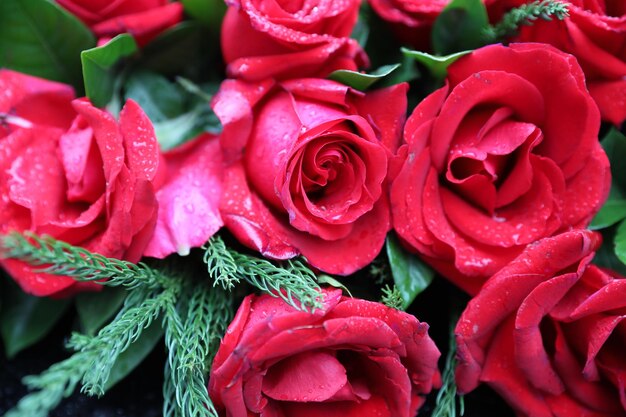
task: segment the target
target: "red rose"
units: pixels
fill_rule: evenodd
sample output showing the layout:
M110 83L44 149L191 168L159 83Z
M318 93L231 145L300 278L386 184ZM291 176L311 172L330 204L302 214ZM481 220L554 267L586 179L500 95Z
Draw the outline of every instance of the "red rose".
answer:
M144 252L145 256L163 258L175 252L181 255L188 255L191 248L202 246L223 224L219 212L219 205L222 189L222 156L219 146L218 137L205 133L195 139L164 154L164 171L166 180L156 193L159 209L157 223L153 237Z
M315 0L303 3L295 1L278 2L270 0L227 0L228 8L222 25L221 42L224 59L228 65L227 72L230 77L251 80L260 80L271 77L282 79L304 77L324 77L338 69L355 70L360 67L369 65L367 57L356 41L349 37L357 20L360 0Z
M440 379L437 364L439 352L427 333L428 325L421 323L413 316L377 303L342 297L340 291L325 291L324 307L312 314L296 311L281 300L267 295L246 297L229 327L213 362L209 383L209 394L222 415L233 417L270 416L356 416L413 417L424 401L424 397Z
M56 0L62 6L81 20L92 29L95 35L100 39L99 43L104 43L115 36L122 33L129 33L135 38L139 45L144 45L168 28L181 21L184 7L178 2L170 2L166 0Z
M466 393L482 381L487 383L504 397L520 416L546 417L613 416L626 416L626 325L626 280L612 277L589 263L600 244L600 236L592 232L579 230L548 238L531 245L516 259L487 281L479 293L467 306L456 327L458 365L457 384L461 392Z
M450 2L450 0L368 0L375 13L390 24L391 29L400 41L422 51L431 51L431 34L435 21ZM488 10L492 21L498 21L506 10L524 3L524 0L483 0Z
M152 234L156 220L157 208L153 184L159 164L159 150L150 121L136 103L128 101L122 111L118 122L109 114L92 106L86 99L73 100L73 90L68 86L0 69L0 117L2 121L0 128L0 234L16 230L30 230L38 234L46 234L103 255L135 261L139 260ZM53 277L34 273L24 263L13 260L4 260L3 265L25 291L41 296L57 293L74 285L73 289L83 286L96 288L97 284L79 284L69 277Z
M379 252L390 227L389 207L385 189L390 151L397 147L406 107L406 84L398 85L373 92L361 93L335 82L321 79L298 79L275 85L250 85L231 80L224 82L212 105L224 127L220 142L231 165L226 169L221 211L224 223L241 242L270 258L285 259L301 254L315 267L333 274L349 274L369 264Z
M534 44L515 44L510 47L495 45L482 48L460 59L450 67L447 84L420 103L408 119L404 133L403 165L391 188L394 227L407 246L415 250L444 275L471 294L475 294L485 280L519 254L527 244L573 227L585 227L606 200L610 186L610 173L608 160L598 141L599 117L598 110L585 87L583 74L573 57L546 45Z
M537 20L532 26L526 27L521 31L519 39L523 41L548 43L576 57L586 76L589 90L599 107L603 119L619 125L626 119L626 2L622 0L573 0L568 2L570 17L561 21L555 20L548 22Z

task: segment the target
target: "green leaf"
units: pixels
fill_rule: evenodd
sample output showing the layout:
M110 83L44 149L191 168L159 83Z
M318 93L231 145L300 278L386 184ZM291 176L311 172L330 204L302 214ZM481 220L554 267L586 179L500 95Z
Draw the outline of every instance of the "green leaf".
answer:
M358 42L360 46L364 48L366 46L369 36L370 29L366 19L364 17L361 11L359 18L356 23L351 33L350 37Z
M459 58L472 52L471 50L463 51L444 56L438 56L419 51L412 50L405 48L401 48L403 54L414 59L427 67L427 68L436 79L443 80L447 75L447 68Z
M626 265L617 258L615 254L615 247L614 243L617 226L615 226L602 230L603 244L597 252L593 260L593 263L601 267L608 268L626 276Z
M0 66L44 78L74 85L80 92L81 82L80 52L95 45L94 37L88 28L75 17L53 2L42 0L0 0Z
M125 86L125 96L136 101L146 113L152 122L154 123L173 118L184 112L184 104L185 98L180 88L175 84L170 82L167 78L155 73L144 71L137 71L130 76Z
M404 311L412 303L416 296L429 286L434 276L434 272L414 255L409 253L403 249L395 236L389 233L386 242L386 250L390 265L394 282L401 294L404 302Z
M127 295L127 291L121 288L104 288L100 293L81 293L76 298L76 308L77 310L82 332L88 335L94 335L104 324L110 320L113 316L121 307Z
M164 331L159 320L155 320L150 326L143 330L139 339L132 343L127 350L120 354L114 364L108 379L105 385L105 391L107 391L117 383L127 376L131 372L150 354L163 335Z
M488 18L485 6L481 0L452 0L437 18L433 26L432 37L433 49L437 55L446 55L457 52L475 49L484 45L483 33L489 26Z
M340 289L346 293L351 297L353 297L351 293L348 288L339 281L329 275L325 274L321 274L317 276L317 282L320 284L325 284Z
M626 192L626 137L620 131L613 127L604 137L601 142L609 160L610 164L613 181L613 186L617 185L621 191Z
M398 68L399 68L401 64L395 64L391 65L386 65L381 67L369 74L367 74L346 70L336 70L328 76L329 79L340 82L353 88L362 91L366 90L378 81L386 77Z
M182 0L185 12L191 17L203 23L216 32L219 33L221 23L227 8L226 3L222 0Z
M25 293L13 283L3 286L3 307L0 317L0 329L4 343L7 357L11 358L21 351L42 339L54 326L70 305L70 300L66 299L60 300L54 300L49 298L37 297Z
M614 240L614 250L615 254L620 261L624 264L626 264L626 221L622 221L617 228Z
M133 37L128 34L122 34L113 38L105 45L82 51L80 55L83 69L83 73L86 95L96 107L104 107L112 98L114 91L115 77L116 79L115 66L120 60L133 54L137 51L137 45Z
M142 49L141 59L138 64L141 68L168 76L182 76L192 79L202 79L220 67L215 61L219 54L218 42L209 42L211 35L208 29L199 21L185 21L165 31Z
M613 225L626 217L626 199L620 199L608 199L599 212L598 212L589 226L589 229L594 230L602 229Z

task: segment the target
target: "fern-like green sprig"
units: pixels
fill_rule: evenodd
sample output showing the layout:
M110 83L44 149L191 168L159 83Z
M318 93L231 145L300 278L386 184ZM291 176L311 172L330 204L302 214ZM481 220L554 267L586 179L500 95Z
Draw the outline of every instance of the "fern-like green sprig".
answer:
M127 299L124 306L116 318L95 336L74 335L69 343L71 347L81 349L68 358L53 365L41 374L24 377L23 382L32 392L20 400L15 408L9 411L5 417L44 417L64 399L71 395L82 380L83 384L83 391L90 395L101 395L111 370L117 358L129 345L133 341L140 337L142 330L157 317L166 302L172 302L178 289L173 287L156 294L151 290L144 288L135 289Z
M462 396L457 396L457 389L455 379L456 357L456 343L454 335L454 326L452 326L450 334L449 348L444 369L442 376L442 385L436 397L436 404L431 417L452 417L463 416L464 412L464 400ZM457 409L457 398L458 400L458 412ZM457 323L456 320L452 322Z
M66 275L80 281L92 281L103 285L114 286L123 286L129 288L135 288L142 286L153 288L166 287L163 276L143 263L134 264L126 261L106 257L46 236L41 237L29 232L24 232L24 235L13 233L0 237L0 257L20 259L34 266L43 266L38 272L59 275Z
M77 352L69 358L55 364L39 375L25 377L23 381L30 389L37 389L37 391L32 392L21 399L15 407L7 412L3 417L47 417L50 411L57 407L63 399L69 397L74 391L85 373L89 371L93 357L94 352Z
M281 266L277 266L267 260L239 253L233 251L231 253L237 265L237 273L249 283L269 295L280 298L297 310L306 311L318 309L323 307L322 300L323 296L320 288L316 281L315 274L299 260L288 260L283 262Z
M179 288L173 286L161 292L155 294L151 291L143 288L139 288L133 291L133 296L138 293L142 293L137 298L144 298L141 303L131 304L130 308L123 308L110 325L104 328L86 344L82 344L81 350L97 352L92 369L83 378L82 382L83 386L81 391L89 395L104 395L105 385L109 377L112 368L111 364L115 362L119 356L123 352L140 337L141 333L163 312L168 304L174 303L178 296ZM68 344L73 348L73 337Z
M240 278L236 274L237 270L237 266L230 252L221 238L217 234L209 240L206 246L203 261L206 263L209 275L214 279L214 285L220 285L226 290L231 290L234 286L240 282Z
M486 31L485 36L490 43L505 40L516 35L520 27L524 25L532 25L537 19L550 20L554 18L561 20L569 17L568 4L555 0L538 0L520 6L511 10L494 26L490 26Z
M232 316L232 309L229 297L219 289L200 284L193 287L189 294L189 301L184 307L171 305L167 308L165 317L166 335L166 345L169 352L167 365L170 371L164 382L164 394L166 398L164 405L164 416L171 417L178 415L185 417L217 417L218 415L207 393L207 377L210 365L210 359L217 349L217 342L222 336ZM175 402L178 406L179 410L172 406Z
M381 303L382 303L389 307L399 310L403 310L404 301L403 300L402 295L398 287L394 285L391 289L388 284L382 288L383 295L381 299Z
M243 279L251 285L272 296L281 298L295 309L303 311L312 311L322 307L322 294L314 273L299 260L289 260L276 265L267 260L240 253L226 246L220 238L216 236L209 241L205 252L204 259L211 277L225 289L230 289Z

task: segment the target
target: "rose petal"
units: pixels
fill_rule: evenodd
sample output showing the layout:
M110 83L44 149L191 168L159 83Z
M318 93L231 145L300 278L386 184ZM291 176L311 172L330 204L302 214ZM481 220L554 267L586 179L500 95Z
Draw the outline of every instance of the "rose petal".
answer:
M219 205L222 194L222 157L217 138L206 134L197 138L192 146L185 149L185 153L180 152L166 158L168 169L168 178L156 195L159 207L157 224L152 238L143 255L161 258L175 252L183 255L188 253L190 248L202 246L223 224L219 211Z
M345 368L332 354L321 351L310 351L292 355L273 365L268 369L264 379L262 389L263 393L276 400L303 402L321 402L330 398L348 382Z

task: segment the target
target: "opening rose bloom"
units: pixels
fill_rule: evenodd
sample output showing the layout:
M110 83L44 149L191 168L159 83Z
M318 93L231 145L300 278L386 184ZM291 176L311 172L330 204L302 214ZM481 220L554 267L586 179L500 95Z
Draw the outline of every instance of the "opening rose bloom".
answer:
M536 44L514 44L509 47L495 45L482 48L460 59L449 67L447 83L419 104L407 121L404 131L403 165L391 188L394 228L407 246L420 254L443 275L471 294L475 294L486 279L513 259L531 242L571 228L585 227L607 198L610 186L609 162L598 141L599 115L597 107L587 91L583 74L574 57L546 45Z
M279 299L268 295L246 297L229 327L213 362L209 382L209 393L220 414L231 417L271 416L328 417L378 416L383 417L413 417L424 401L424 396L440 383L437 361L440 354L427 332L428 325L421 323L413 316L377 303L341 296L341 291L324 291L324 307L311 314L297 311Z
M560 21L555 19L551 22L537 21L532 26L524 27L521 31L519 40L527 42L539 42L551 44L564 51L574 55L585 72L589 90L599 107L603 118L619 126L626 118L626 3L622 0L573 0L564 2L568 4L569 18Z
M249 84L231 80L224 82L212 105L224 127L220 140L228 164L224 180L224 192L220 210L225 226L244 244L270 258L287 259L302 253L311 265L329 273L347 275L369 264L379 252L390 227L390 215L386 189L389 156L398 147L406 106L406 83L367 93L361 93L336 82L320 79L297 79L278 84Z
M94 107L85 99L74 100L72 87L6 70L0 71L0 233L29 230L39 234L45 234L103 255L138 262L152 234L156 222L157 208L154 189L159 163L159 150L151 123L137 104L129 100L123 108L118 122L108 113ZM25 291L40 296L74 291L83 288L100 288L96 283L77 283L72 278L36 274L24 263L14 260L5 260L1 263Z
M168 28L181 21L183 12L183 6L179 1L171 2L167 0L118 0L114 1L106 0L57 0L55 1L90 27L99 40L99 44L105 43L116 35L123 33L128 33L132 35L139 45L144 45Z
M224 18L221 31L221 46L229 77L250 80L260 80L271 77L279 79L302 77L325 77L333 71L339 69L353 70L369 65L367 56L355 40L349 37L357 21L360 4L360 0L314 0L305 2L289 0L227 0L229 7Z
M467 306L456 327L458 364L457 384L461 392L468 393L481 381L487 383L504 397L520 416L545 417L577 417L582 416L617 417L626 415L626 356L626 321L626 279L612 277L589 262L600 245L600 237L592 232L579 230L544 239L532 245L509 265L488 280L480 292Z

